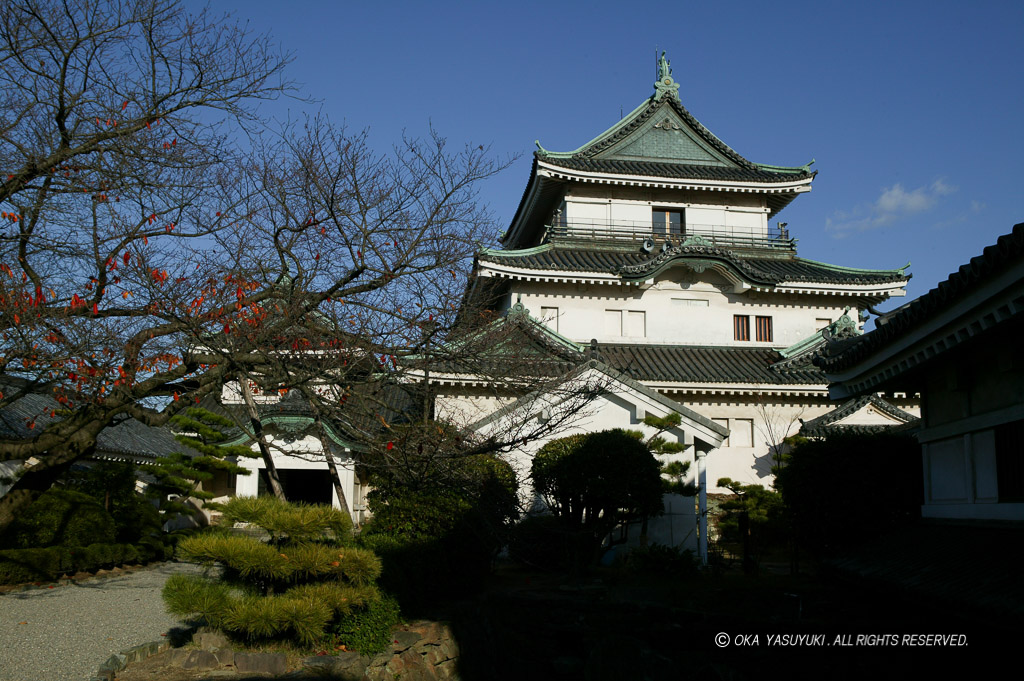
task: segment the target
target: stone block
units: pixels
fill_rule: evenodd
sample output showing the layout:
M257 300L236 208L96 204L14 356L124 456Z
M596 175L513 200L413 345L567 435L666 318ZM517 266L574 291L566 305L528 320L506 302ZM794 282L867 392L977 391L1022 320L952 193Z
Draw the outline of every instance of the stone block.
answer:
M303 661L303 666L311 669L315 669L326 674L343 679L363 679L372 658L352 651L339 653L338 655L316 656L307 657Z
M115 672L119 671L125 668L126 664L126 656L122 654L112 654L105 662L101 664L100 669L101 672L108 670Z
M225 635L220 632L214 631L197 633L192 640L199 645L199 647L205 650L215 651L220 649L229 647L230 643Z
M219 664L222 666L234 665L234 651L230 649L220 649L214 652Z
M220 665L217 656L211 652L206 650L193 650L181 664L182 669L191 669L203 671L214 669Z
M175 648L168 651L167 663L171 665L180 666L188 657L191 651L191 650L183 648Z
M422 635L413 631L398 630L393 633L393 648L394 652L399 653L404 651L410 648L423 639Z
M281 675L287 672L287 658L285 654L279 653L249 653L235 652L234 657L234 663L238 672L264 673L274 675Z

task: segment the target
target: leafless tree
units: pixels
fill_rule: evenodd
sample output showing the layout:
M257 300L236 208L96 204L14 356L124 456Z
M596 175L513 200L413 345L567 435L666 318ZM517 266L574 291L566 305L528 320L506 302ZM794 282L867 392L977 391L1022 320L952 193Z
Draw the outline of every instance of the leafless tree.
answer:
M476 197L476 183L500 169L481 146L452 151L441 137L405 141L390 157L372 154L363 135L351 135L315 118L300 128L280 131L273 142L241 136L249 145L244 155L235 142L242 133L259 129L253 106L291 90L283 74L287 60L267 39L203 14L190 15L174 0L74 1L19 0L0 7L0 196L4 230L0 234L0 375L14 378L0 386L0 408L11 406L30 391L52 394L64 409L24 416L31 436L0 441L0 460L25 460L25 471L0 502L0 530L73 462L89 453L100 430L125 417L156 425L242 374L267 389L285 389L311 381L316 363L277 370L282 360L333 352L331 376L346 391L346 379L376 377L421 336L420 324L431 321L450 328L476 241L494 232Z
M300 388L320 419L338 420L386 447L396 389L428 405L419 424L436 430L429 371L475 373L502 400L508 401L547 386L571 361L538 370L537 356L511 349L501 362L473 359L473 353L502 344L500 325L483 334L470 335L466 320L479 314L461 305L477 244L491 241L495 225L477 200L478 184L503 168L483 146L453 147L435 132L423 140L405 139L388 156L372 152L364 134L351 134L315 117L267 134L255 113L258 102L293 92L283 72L288 61L268 39L202 13L190 15L174 0L16 0L0 6L0 204L3 222L0 237L0 409L16 406L27 392L46 392L62 409L23 415L28 436L0 439L0 461L25 461L22 474L0 502L0 531L73 462L89 454L101 430L124 418L162 426L177 412L235 381L256 400ZM462 454L506 449L530 436L525 430L458 448ZM239 423L261 442L258 418ZM456 344L460 332L476 341Z

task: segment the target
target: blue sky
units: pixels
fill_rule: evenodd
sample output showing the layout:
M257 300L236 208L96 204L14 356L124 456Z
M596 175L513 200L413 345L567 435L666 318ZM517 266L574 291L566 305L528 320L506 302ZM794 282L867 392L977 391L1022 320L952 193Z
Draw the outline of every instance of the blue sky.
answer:
M372 145L386 151L404 132L420 136L431 124L453 144L489 144L496 155L520 154L515 165L482 187L482 197L504 225L512 217L527 181L535 138L550 150L573 150L615 122L653 92L656 50L667 50L683 105L716 135L751 161L798 166L816 158L814 189L781 213L804 257L855 267L890 268L913 262L908 297L919 296L1024 219L1024 2L945 2L677 2L634 5L623 2L363 2L216 0L211 7L272 35L295 59L289 72L315 104L287 101L267 106L265 115L282 119L317 111L356 130L369 128Z

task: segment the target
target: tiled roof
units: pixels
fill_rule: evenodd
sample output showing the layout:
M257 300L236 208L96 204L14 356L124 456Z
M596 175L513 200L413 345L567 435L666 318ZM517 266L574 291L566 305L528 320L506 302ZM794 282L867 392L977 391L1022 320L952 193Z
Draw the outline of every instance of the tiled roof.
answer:
M795 173L770 171L754 165L746 167L730 167L706 165L695 165L657 161L642 161L569 157L571 158L551 157L542 155L538 157L548 164L576 171L681 179L767 183L777 183L790 182L812 177L815 173L808 170Z
M133 419L127 419L101 431L97 439L96 449L98 454L119 454L144 457L163 456L184 449L175 439L172 431L165 427L151 427ZM8 439L27 439L39 433L49 425L60 420L59 414L64 408L53 397L38 393L27 393L0 411L0 437ZM34 423L34 428L29 429L29 423Z
M597 347L598 358L614 368L642 381L657 381L689 383L740 383L794 385L825 384L823 373L816 370L778 371L771 366L781 358L778 352L772 348L756 347L746 348L738 347L679 346L644 344L603 344Z
M783 258L758 258L739 255L732 251L718 248L694 250L681 247L679 257L715 258L730 263L750 279L759 283L778 284L809 282L844 284L867 284L894 283L906 280L908 276L900 270L863 270L841 267L795 257ZM638 248L627 249L574 247L562 244L548 244L543 246L517 251L484 251L479 257L481 261L499 263L526 269L617 274L622 267L637 267L657 260L657 256L640 252Z
M879 322L877 329L857 338L837 342L814 363L830 372L840 370L854 365L875 351L905 336L968 296L980 286L991 280L1010 267L1020 263L1024 257L1024 223L1016 224L1011 233L1001 236L994 245L985 248L982 254L973 258L930 291L902 307Z
M917 417L898 408L874 393L849 400L830 412L814 419L804 422L800 430L800 434L806 437L822 437L836 432L859 433L871 433L890 429L905 424L917 421ZM869 404L884 414L903 422L900 424L865 424L849 425L837 424L836 422L848 417Z

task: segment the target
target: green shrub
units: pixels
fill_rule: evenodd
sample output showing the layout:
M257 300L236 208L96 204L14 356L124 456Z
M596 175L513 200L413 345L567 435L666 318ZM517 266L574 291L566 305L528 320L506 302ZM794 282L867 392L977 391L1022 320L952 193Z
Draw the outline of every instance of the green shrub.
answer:
M368 603L365 609L354 613L350 616L339 621L332 629L339 643L361 654L371 656L387 649L391 643L391 630L400 620L400 608L397 600L386 594Z
M42 495L23 512L11 525L5 535L5 545L15 548L31 548L53 546L76 547L99 543L113 543L116 538L116 527L113 518L96 500L85 494L67 490L51 489Z
M886 433L872 434L846 434L840 433L821 440L796 440L789 455L787 465L778 471L775 485L789 510L798 541L815 554L824 555L844 546L851 545L919 519L923 495L923 476L920 446L911 435ZM869 478L865 474L870 461L882 462L886 474ZM864 509L866 500L870 500L870 512L853 512L852 509Z
M533 460L531 475L536 490L545 500L550 511L560 518L573 541L574 567L580 567L596 560L602 539L621 521L631 516L656 515L662 512L663 489L660 465L646 444L633 433L616 429L553 440L542 447Z
M53 579L75 570L71 550L61 547L13 549L0 551L0 584L15 584L27 582L44 581Z
M370 478L374 489L368 496L368 504L375 517L360 533L359 544L376 552L384 563L380 584L399 599L404 610L411 611L434 604L456 594L464 595L478 587L489 573L493 559L507 540L509 522L518 515L515 476L510 466L496 457L479 455L444 460L444 471L433 471L423 480L411 480L395 475L377 475ZM427 462L423 465L430 469L442 466L437 462Z
M41 581L51 581L78 571L86 571L137 562L140 558L140 553L135 546L128 544L92 544L85 547L55 547L0 550L0 584L12 584Z
M308 647L326 639L328 626L346 620L381 598L374 581L381 571L380 561L372 552L352 545L348 514L333 508L290 504L266 497L232 499L221 507L226 520L250 522L265 529L272 536L267 543L252 536L225 532L202 532L182 539L178 544L179 554L189 559L222 567L218 577L176 575L169 579L162 594L169 611L179 616L196 617L232 636L253 640L288 638Z
M573 552L571 548L578 542L578 532L569 527L563 519L553 515L538 515L525 518L512 528L509 545L509 555L513 560L535 568L547 570L556 570L570 567Z
M699 566L697 558L692 551L663 545L654 544L632 549L625 554L624 563L627 570L643 575L660 576L677 578L684 577L694 577L699 574Z

